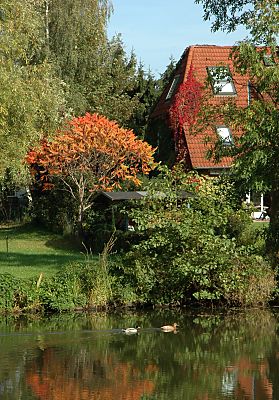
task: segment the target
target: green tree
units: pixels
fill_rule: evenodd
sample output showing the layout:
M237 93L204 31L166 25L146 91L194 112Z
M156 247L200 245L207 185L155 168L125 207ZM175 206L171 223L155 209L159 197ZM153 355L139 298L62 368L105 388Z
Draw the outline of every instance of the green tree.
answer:
M94 86L98 86L99 70L103 53L103 48L107 45L106 30L106 24L111 11L110 1L104 0L90 0L86 2L79 0L68 0L64 1L54 0L47 0L41 4L40 12L44 19L44 27L46 50L46 56L52 59L57 68L57 72L61 78L67 85L67 97L68 105L74 114L79 114L88 111L89 106L88 101L88 96Z
M121 36L117 35L109 40L106 33L107 22L112 11L112 6L110 0L90 0L86 2L79 0L67 0L62 2L58 0L48 0L41 11L45 16L45 30L47 54L57 67L58 76L66 83L67 103L73 115L79 115L89 112L97 112L111 119L116 119L122 126L127 124L139 103L138 96L133 92L136 84L136 58L133 52L128 56L125 51Z
M106 24L111 11L111 5L109 0L90 0L85 2L81 0L66 0L62 2L58 0L45 0L43 11L45 14L45 32L48 49L55 58L58 63L62 75L66 80L75 81L78 83L83 82L93 68L95 60L91 56L96 55L103 44L106 43Z
M158 80L158 85L160 90L163 91L167 84L169 83L170 79L176 68L176 62L174 58L172 57L170 57L169 61L170 61L166 68L166 70L161 74L159 79Z
M54 130L60 122L61 110L64 105L63 89L60 80L56 78L51 64L45 62L35 63L44 41L41 28L41 16L33 5L41 1L34 2L30 0L2 1L0 9L0 56L1 60L0 67L1 80L0 85L0 133L1 153L0 176L4 177L7 167L17 181L22 181L25 175L22 161L29 147L42 136L42 132L46 131L50 132Z
M214 32L221 30L229 33L234 31L241 25L243 25L251 35L255 43L260 44L270 44L271 42L275 43L275 39L279 32L278 15L279 11L277 2L273 0L194 0L198 4L202 4L204 12L204 20L211 20L213 17L212 28Z
M123 43L120 35L117 35L108 42L106 47L102 51L98 72L96 76L99 81L93 82L92 88L89 93L89 104L91 112L96 112L116 121L123 126L128 127L133 114L139 105L139 100L137 92L135 91L137 75L137 59L132 51L129 57L125 52Z
M236 157L234 171L248 187L271 192L270 225L270 249L276 253L279 249L279 145L279 131L278 127L279 115L278 103L279 95L279 74L277 46L276 42L279 31L279 11L278 4L272 0L253 0L247 1L224 0L220 1L212 0L196 0L196 3L204 5L204 20L214 19L212 26L213 32L220 29L229 32L235 30L239 25L243 25L251 36L240 43L235 48L232 55L237 72L250 76L250 86L253 99L248 107L244 109L236 107L233 103L227 104L220 110L223 115L236 130L243 132L241 137L236 138L236 146L230 150Z
M155 78L150 70L147 73L144 69L144 67L140 62L137 72L136 78L136 82L135 86L133 90L133 95L138 97L138 104L134 111L130 121L129 125L135 132L138 136L143 137L145 136L149 116L153 106L160 92L158 82Z

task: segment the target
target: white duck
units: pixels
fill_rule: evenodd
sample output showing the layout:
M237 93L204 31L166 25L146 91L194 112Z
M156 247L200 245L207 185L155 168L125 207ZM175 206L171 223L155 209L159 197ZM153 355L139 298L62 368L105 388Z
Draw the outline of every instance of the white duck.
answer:
M122 332L126 334L131 334L138 333L138 332L140 328L139 325L138 327L134 328L136 327L132 328L128 328L122 329Z

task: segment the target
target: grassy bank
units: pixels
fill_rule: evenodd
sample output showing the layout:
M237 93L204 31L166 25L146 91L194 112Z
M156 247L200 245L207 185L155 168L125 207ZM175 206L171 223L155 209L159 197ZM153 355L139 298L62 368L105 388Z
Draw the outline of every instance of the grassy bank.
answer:
M74 241L53 233L41 229L37 226L27 224L25 225L4 225L0 226L0 274L7 273L19 278L27 278L37 276L42 272L46 276L51 276L60 271L66 265L71 263L84 261L85 257L78 246Z
M108 272L108 254L113 242L106 245L102 255L94 255L84 249L75 241L42 229L34 225L8 225L0 226L0 313L21 312L53 312L88 308L105 307L112 298L111 279Z

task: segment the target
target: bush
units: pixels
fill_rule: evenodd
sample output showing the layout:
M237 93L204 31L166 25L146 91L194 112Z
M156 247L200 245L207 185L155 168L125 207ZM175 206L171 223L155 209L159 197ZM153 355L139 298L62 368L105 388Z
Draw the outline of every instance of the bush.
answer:
M19 286L19 280L15 278L9 274L1 274L0 277L0 309L11 310L13 310L15 305L15 292L18 290Z
M142 240L123 256L122 279L133 287L138 298L142 303L181 304L194 301L217 303L224 302L235 305L246 305L265 304L270 298L275 286L274 273L269 265L263 258L263 249L257 242L257 235L254 230L245 243L243 234L251 229L251 221L243 210L236 212L228 200L228 187L220 186L213 180L186 174L175 171L166 172L163 179L151 182L150 193L141 207L134 210L133 217L142 236ZM193 194L186 201L182 201L180 194L182 190Z
M42 191L38 183L34 187L32 195L33 201L33 206L32 210L33 216L33 220L57 233L66 234L72 234L74 231L74 216L76 211L73 202L72 197L57 184L54 190L46 191Z
M43 305L45 311L61 311L72 310L78 307L84 307L86 304L86 297L84 293L82 293L80 282L77 275L77 272L70 272L66 270L58 274L51 278L45 280L42 284L40 288L40 298Z
M34 279L27 280L14 278L11 274L0 274L0 311L4 312L11 311L15 312L23 310L34 311L41 309L41 306L37 283Z
M237 259L234 264L231 273L221 278L223 281L223 296L229 303L243 306L266 305L272 297L276 285L275 276L269 264L260 257L250 255L252 256Z

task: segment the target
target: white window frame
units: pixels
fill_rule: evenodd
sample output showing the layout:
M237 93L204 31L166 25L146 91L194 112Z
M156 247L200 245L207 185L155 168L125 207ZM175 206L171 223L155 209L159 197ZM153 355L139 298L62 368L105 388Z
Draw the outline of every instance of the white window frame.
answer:
M222 95L226 96L231 95L235 95L237 94L235 86L228 66L209 66L211 67L207 67L208 74L210 79L214 95Z
M175 91L175 89L176 89L180 78L180 74L176 75L175 75L169 90L166 97L166 100L169 100L173 95Z
M233 140L232 133L229 127L223 125L219 125L217 126L216 127L216 132L220 140L221 139L222 141L224 146L229 146L233 145Z

